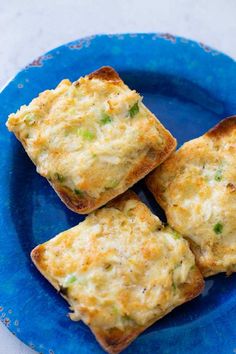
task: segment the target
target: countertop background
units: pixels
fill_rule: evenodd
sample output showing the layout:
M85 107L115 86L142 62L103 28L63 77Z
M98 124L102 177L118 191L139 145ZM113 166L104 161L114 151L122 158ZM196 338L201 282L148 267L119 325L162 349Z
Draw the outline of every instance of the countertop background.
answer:
M20 0L0 0L0 88L17 73L17 71L43 53L66 42L88 35L99 33L146 32L167 32L203 42L231 56L236 59L236 0L113 0ZM36 353L28 348L16 338L0 323L0 354L31 354Z

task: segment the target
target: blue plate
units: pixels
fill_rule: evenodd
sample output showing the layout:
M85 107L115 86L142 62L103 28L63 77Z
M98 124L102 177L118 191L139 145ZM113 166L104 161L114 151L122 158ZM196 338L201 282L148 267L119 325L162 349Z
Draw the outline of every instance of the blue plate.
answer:
M35 168L13 135L8 132L4 124L9 113L14 112L23 104L27 103L40 92L48 88L54 88L64 77L73 80L104 65L111 65L116 69L127 84L141 93L144 97L144 102L160 119L178 140L180 145L185 141L199 136L223 118L236 113L236 63L227 56L202 44L165 34L127 34L123 35L100 35L78 40L55 49L35 60L17 75L4 89L0 95L1 118L0 135L0 213L1 217L0 224L0 318L16 336L33 348L42 353L73 354L103 353L89 329L80 322L74 323L67 318L68 308L66 303L37 271L30 261L29 253L37 245L49 239L58 233L79 223L84 217L73 213L64 206L47 182L35 172ZM143 333L125 352L139 354L166 353L232 353L236 351L236 276L219 275L207 279L204 293L193 301L178 308ZM142 198L159 216L165 217L141 181L134 187Z

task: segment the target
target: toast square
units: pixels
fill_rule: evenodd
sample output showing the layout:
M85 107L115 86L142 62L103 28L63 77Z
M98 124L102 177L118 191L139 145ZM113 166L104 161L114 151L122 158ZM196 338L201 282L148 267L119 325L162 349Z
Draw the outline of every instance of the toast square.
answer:
M80 79L72 84L69 80L64 80L53 90L44 91L27 106L22 106L16 113L9 116L7 123L8 129L13 132L23 145L27 153L37 168L37 172L46 177L61 199L69 208L78 213L86 213L91 212L123 192L147 174L167 158L176 146L176 141L150 111L143 105L141 96L135 91L128 88L113 69L109 67L103 67L97 71Z
M118 197L108 205L92 213L80 224L62 233L45 243L36 247L31 254L32 260L38 269L69 303L72 312L70 316L72 320L83 320L90 328L103 348L110 353L119 353L144 330L177 306L192 299L200 293L203 287L203 279L201 273L195 265L195 259L186 240L167 226L163 226L161 222L138 198L135 193L129 191Z
M222 121L208 132L202 136L186 143L166 161L147 177L147 185L166 213L168 222L173 228L189 239L192 249L196 256L197 263L204 275L208 276L221 272L231 273L236 271L236 115Z

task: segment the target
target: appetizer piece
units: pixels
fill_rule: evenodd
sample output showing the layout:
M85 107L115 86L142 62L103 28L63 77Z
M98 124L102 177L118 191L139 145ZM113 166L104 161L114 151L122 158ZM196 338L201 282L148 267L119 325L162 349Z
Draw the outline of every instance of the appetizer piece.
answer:
M104 67L72 84L69 80L64 80L53 90L48 90L42 93L27 106L23 106L15 114L11 114L7 122L8 129L13 132L23 145L27 153L36 166L39 173L47 178L63 202L72 210L79 213L87 213L99 207L126 190L166 159L176 146L176 141L172 136L143 104L141 96L135 91L128 88L113 69L109 67Z
M205 276L213 275L219 272L225 272L230 273L236 271L236 115L222 121L203 136L186 143L146 179L148 187L165 211L167 216L168 223L191 242L191 247L195 254L198 265Z
M161 222L138 198L135 193L129 191L113 201L108 205L90 214L83 222L69 230L63 232L49 241L36 247L31 254L32 259L38 269L61 294L68 302L72 311L70 315L71 319L77 321L81 319L90 327L102 347L110 353L119 353L145 329L177 306L197 296L203 288L203 279L201 273L195 265L195 259L188 245L187 241L169 227L164 227Z

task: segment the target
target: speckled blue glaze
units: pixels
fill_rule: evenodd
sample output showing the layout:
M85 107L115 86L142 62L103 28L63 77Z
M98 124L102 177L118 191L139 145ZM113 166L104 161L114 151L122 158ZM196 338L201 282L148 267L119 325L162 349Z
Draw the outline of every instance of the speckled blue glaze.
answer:
M0 172L1 176L0 193L0 231L0 318L17 337L41 353L72 354L104 353L85 324L71 322L67 316L68 308L66 303L37 271L30 261L29 253L36 245L49 239L58 233L77 224L85 218L70 211L64 206L46 181L35 172L35 168L13 135L9 134L4 124L9 113L16 111L21 105L27 103L40 92L48 88L54 88L64 77L73 80L104 65L112 65L128 85L143 94L145 103L176 136L180 144L205 132L222 118L236 113L236 63L227 56L202 44L165 34L126 34L124 35L101 35L83 39L64 45L37 59L23 70L5 87L0 95L1 118L0 135ZM156 353L165 354L234 353L236 348L236 275L226 278L223 274L207 279L204 293L193 301L178 308L147 330L127 349L124 353L147 354ZM141 181L134 188L158 216L164 217L162 212Z

